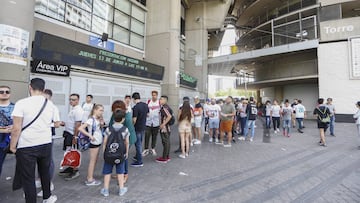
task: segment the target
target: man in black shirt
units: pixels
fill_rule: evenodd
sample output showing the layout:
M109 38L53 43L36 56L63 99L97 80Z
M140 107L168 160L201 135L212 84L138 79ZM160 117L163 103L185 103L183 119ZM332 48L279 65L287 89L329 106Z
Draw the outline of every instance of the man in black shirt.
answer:
M136 93L133 93L132 98L134 101L135 105L133 108L133 121L136 134L137 138L137 140L135 144L136 150L136 159L131 165L131 166L136 167L141 167L143 166L142 157L142 140L145 134L146 122L147 115L149 111L148 105L145 103L140 101L140 95L138 92L134 92Z

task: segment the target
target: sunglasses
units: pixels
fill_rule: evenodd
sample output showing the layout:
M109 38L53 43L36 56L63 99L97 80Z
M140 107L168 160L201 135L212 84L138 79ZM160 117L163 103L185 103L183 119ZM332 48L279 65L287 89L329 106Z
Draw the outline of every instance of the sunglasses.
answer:
M1 90L0 89L0 94L10 94L10 91L6 90L7 91Z
M69 100L72 101L76 101L77 99L70 98Z

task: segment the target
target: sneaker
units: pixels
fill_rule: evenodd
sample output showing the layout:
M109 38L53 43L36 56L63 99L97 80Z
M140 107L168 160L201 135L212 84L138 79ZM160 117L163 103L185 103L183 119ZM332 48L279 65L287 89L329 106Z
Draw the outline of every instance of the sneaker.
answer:
M171 160L171 158L169 157L167 157L167 162L170 162Z
M332 136L336 137L335 134L329 134Z
M327 147L327 144L325 143L320 143L320 146Z
M223 145L225 143L221 142L217 141L219 142L214 143L218 145Z
M252 142L253 142L253 138L250 138L249 141Z
M156 159L156 162L161 163L167 163L168 161L168 159L161 157L160 157Z
M104 197L108 197L109 195L109 190L104 188L102 188L100 192Z
M91 181L86 180L85 183L86 186L97 186L101 184L101 181L99 181L94 179Z
M138 161L134 162L130 165L133 167L142 167L143 165L143 163L137 162Z
M229 144L224 144L223 146L227 148L231 147L231 144L227 143Z
M274 133L277 134L277 130L275 130Z
M57 196L55 195L51 195L48 199L41 201L44 203L55 203L57 200Z
M218 143L219 141L219 139L217 137L215 140L215 143Z
M197 140L193 143L196 145L200 145L201 143L201 141L199 140Z
M188 157L189 155L189 153L187 153L186 152L185 157Z
M67 176L72 173L73 173L74 169L73 171L73 168L69 167L65 169L64 170L59 172L58 175L61 176Z
M79 171L74 171L74 172L70 174L66 177L64 179L68 181L78 178L80 175Z
M213 138L209 138L209 142L212 143L213 142Z
M298 129L299 134L300 133L305 133L300 129Z
M185 155L181 154L180 153L179 158L185 159L187 157Z
M37 197L43 197L43 192L41 189L41 191L37 193ZM51 181L50 187L50 191L53 191L54 189L54 185Z
M240 141L245 141L245 137L243 136L242 136L238 138Z
M155 156L158 154L156 152L155 149L152 149L151 152L152 155Z
M207 135L210 133L206 131L205 130L204 134Z
M126 187L122 187L124 188L120 188L119 191L119 196L121 196L125 195L125 194L128 190L128 188Z
M36 180L35 181L36 188L41 188L42 184L41 186L41 180L38 179Z
M142 153L143 158L144 157L146 156L150 153L149 149L145 149Z

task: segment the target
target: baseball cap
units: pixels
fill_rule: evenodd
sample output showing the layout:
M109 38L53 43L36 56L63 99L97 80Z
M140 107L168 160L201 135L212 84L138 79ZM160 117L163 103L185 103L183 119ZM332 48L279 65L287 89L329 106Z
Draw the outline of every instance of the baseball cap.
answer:
M190 101L190 98L188 96L184 96L183 99L183 101Z

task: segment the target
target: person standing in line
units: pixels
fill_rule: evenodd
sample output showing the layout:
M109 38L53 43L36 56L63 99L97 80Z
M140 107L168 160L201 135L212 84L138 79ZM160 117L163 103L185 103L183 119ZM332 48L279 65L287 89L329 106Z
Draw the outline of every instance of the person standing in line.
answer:
M156 156L157 154L155 149L157 140L157 136L159 131L160 121L160 103L158 99L158 93L157 91L153 91L151 92L152 98L146 103L148 104L149 112L146 120L145 141L144 151L142 153L143 158L149 154L153 154L151 155ZM150 139L151 137L151 148L149 151L149 147Z
M231 147L232 135L233 117L235 116L236 112L235 107L233 103L233 100L231 96L228 96L225 101L225 102L221 107L221 111L220 116L221 114L220 131L220 141L215 144L221 144L225 147ZM227 136L228 140L227 144L224 144L223 140L224 138L224 134L227 133Z
M353 116L354 119L356 119L356 125L358 133L358 144L359 144L358 148L360 151L360 101L359 101L356 103L357 111Z
M142 155L142 142L145 132L147 114L149 113L149 109L147 104L143 102L141 102L140 94L138 92L134 92L136 93L133 93L132 98L134 101L135 105L133 108L133 121L137 139L135 144L136 150L136 160L130 165L133 167L141 167L143 166Z
M271 128L271 104L270 100L267 100L265 104L265 114L266 124L266 128L269 129Z
M303 130L303 125L304 119L306 116L306 109L302 104L302 100L299 99L298 102L299 103L295 106L294 107L295 117L297 121L298 125L298 132L303 133L302 128Z
M102 143L103 142L102 129L105 125L103 117L104 109L104 107L100 104L95 104L91 112L90 113L88 120L80 126L78 130L82 133L90 138L90 144L89 148L90 154L90 158L88 168L87 180L85 181L85 185L88 186L97 186L101 184L101 181L94 179L94 172L96 165L99 153L99 150ZM93 128L92 126L96 127L95 128L95 132L92 132ZM88 129L90 130L86 130L86 128Z
M219 132L220 116L221 110L220 106L216 104L216 102L215 98L212 98L211 101L210 105L208 105L206 114L208 115L209 119L209 142L212 143L213 141L213 139L215 139L215 143L219 142L218 137Z
M63 150L70 150L72 146L77 144L77 139L79 131L78 130L82 122L84 112L80 105L79 104L79 98L80 98L79 94L72 93L69 98L70 106L70 112L68 113L68 117L66 123L62 122L61 125L65 127L65 131L63 133L64 141L63 146ZM73 168L69 167L58 173L60 176L64 176L66 181L67 180L71 180L76 178L80 176L79 170L77 168Z
M281 107L279 105L277 100L275 99L273 102L273 104L271 108L271 114L270 114L272 119L274 131L275 134L281 131L279 130L280 124L280 115Z
M187 102L190 104L191 111L193 112L193 107L190 103L190 98L188 96L184 96L183 99L183 103L180 104L178 111L179 111L181 110L184 103ZM180 153L182 152L181 147L181 138L179 135L179 145L178 149L173 152L175 153ZM191 131L190 133L190 139L191 137Z
M112 144L116 144L111 142L108 146L108 140L114 140L110 137L117 136L116 132L120 134L117 134L123 137L123 142L125 149L121 148L116 150L123 150L125 153L123 158L126 160L128 159L129 145L129 138L130 134L127 128L122 126L125 119L126 111L118 109L112 115L113 120L113 124L106 129L104 135L103 153L107 147L112 147ZM128 187L124 187L125 181L125 162L123 161L117 164L113 163L108 163L104 161L103 168L104 182L104 186L100 192L105 197L109 196L109 189L112 170L115 165L116 171L116 177L118 181L119 189L119 196L123 196L128 191ZM114 145L115 149L116 148L123 145L116 143L118 145Z
M128 112L132 113L131 100L131 96L130 95L126 95L124 98L124 101L126 105L127 110L125 111Z
M195 104L194 110L193 115L194 113L194 129L195 127L194 134L194 140L193 144L197 144L195 145L201 144L201 139L202 141L201 134L202 136L201 130L202 120L203 112L203 108L200 102L200 100L198 96L195 96L194 100Z
M111 109L112 113L113 113L110 119L109 126L112 126L114 123L114 112L118 111L116 110L121 110L125 112L126 112L125 119L125 120L123 123L125 127L127 127L130 134L129 139L129 148L136 143L136 135L135 128L134 128L132 116L133 116L131 108L129 112L129 110L127 107L126 103L121 100L117 100L113 102ZM128 160L130 159L126 158L124 162L125 169L124 176L124 184L127 182L129 177L128 172ZM136 161L136 156L134 158Z
M319 98L318 101L318 105L314 110L313 114L316 116L317 116L317 123L320 134L320 143L319 141L320 146L322 146L326 147L327 145L325 139L325 133L328 127L328 122L331 120L323 122L323 119L329 117L330 117L330 111L326 106L324 103L324 99L323 98Z
M258 112L256 104L256 102L253 97L250 97L249 102L249 104L247 104L246 111L247 119L247 123L244 130L244 139L245 141L249 130L250 129L251 131L251 136L249 139L250 142L253 142L253 140L255 133L255 127L256 117Z
M30 83L29 90L31 96L20 100L16 103L12 113L13 121L13 128L11 134L10 151L16 154L16 174L14 178L14 189L18 189L23 188L25 195L25 199L27 203L32 203L36 202L35 170L37 164L38 166L38 171L40 175L41 182L43 193L43 203L51 203L56 202L57 198L56 196L51 194L50 185L51 179L49 171L52 155L52 146L51 123L56 122L58 126L60 122L59 114L56 113L54 104L43 96L43 92L45 87L45 81L40 78L33 78Z
M296 122L295 111L294 109L292 116L291 123L292 121L292 127L295 128L296 126ZM292 105L291 103L291 108L293 108L293 110L298 103L298 99L294 99Z
M0 175L1 177L2 167L7 153L5 151L7 147L10 142L10 138L11 132L13 125L13 121L11 115L13 111L14 107L14 104L10 101L11 91L11 90L9 86L1 85L0 88Z
M211 101L209 98L207 98L205 103L204 106L204 118L205 122L204 129L204 134L209 134L209 118L207 114L206 113L208 110L208 106L210 105Z
M336 112L334 103L333 105L333 100L332 98L328 98L327 101L326 106L330 111L330 121L329 125L330 129L330 134L331 136L335 136L334 130L335 124L335 114Z
M92 110L94 106L93 99L93 95L89 94L86 97L86 99L84 103L82 104L82 108L84 112L83 115L83 122L86 122L87 121Z
M181 154L178 156L183 159L189 156L190 146L190 141L191 143L190 136L192 128L191 121L193 117L193 114L189 101L184 101L184 102L179 110L178 115L178 129L181 142Z
M283 135L289 137L290 137L290 133L292 121L292 117L293 109L290 105L288 100L286 98L284 106L281 110L281 114L283 118Z
M166 163L170 161L170 154L169 156L170 150L170 135L171 131L169 123L172 118L172 112L171 108L167 105L168 97L164 95L160 97L160 103L161 107L160 112L160 133L162 141L163 147L163 152L162 156L157 158L156 162L162 163Z
M53 180L55 169L54 161L52 156L49 170L50 174L51 182L50 186L50 190L53 191L54 189L54 185L52 180ZM60 125L60 122L53 122L51 125L51 130L52 138L56 135L55 130L56 127L57 129ZM43 95L49 100L51 100L53 94L51 90L49 89L45 89ZM41 182L39 178L35 181L35 184L37 188L41 188ZM58 115L59 115L59 111L56 105L54 105L55 114ZM36 194L39 197L43 197L43 192L42 190ZM53 146L52 148L52 155L53 153Z
M240 135L241 135L238 139L242 141L245 141L245 132L247 132L246 128L247 126L248 117L246 111L248 103L248 100L246 99L245 98L242 102L242 103L240 107L240 122L241 130Z

